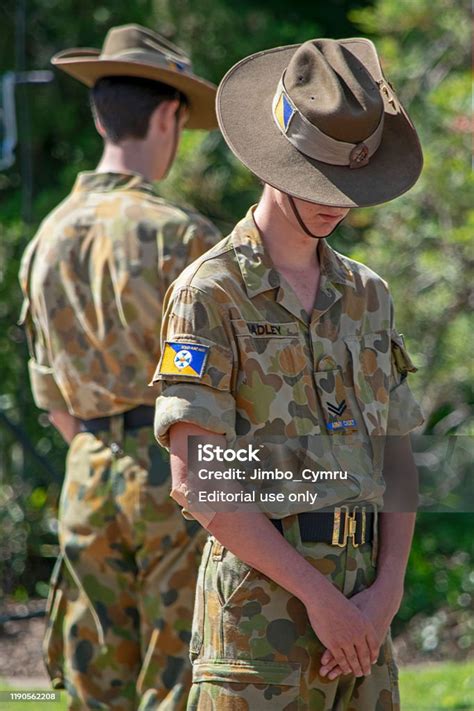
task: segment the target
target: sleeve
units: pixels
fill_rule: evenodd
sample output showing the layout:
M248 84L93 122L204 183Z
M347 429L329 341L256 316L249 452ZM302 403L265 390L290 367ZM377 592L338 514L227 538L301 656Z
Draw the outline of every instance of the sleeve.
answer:
M68 406L54 378L54 372L48 361L46 348L34 328L30 311L29 301L26 298L23 303L21 314L18 324L24 328L26 334L30 356L28 363L28 367L31 387L34 401L38 408L50 411L55 410L68 411Z
M418 370L414 365L405 346L403 335L398 332L393 321L393 304L392 307L392 327L390 332L391 344L391 362L390 393L387 430L387 435L405 435L424 423L425 419L419 404L410 390L407 380L408 373L414 373Z
M231 390L234 361L233 350L229 332L229 322L215 298L193 287L187 286L176 290L172 287L166 297L162 328L161 357L151 383L159 383L159 395L156 402L155 423L155 433L158 443L169 449L169 427L180 422L186 422L200 426L214 433L225 435L229 442L235 438L236 405Z
M213 224L195 212L187 212L175 219L164 223L161 222L157 234L159 259L158 264L160 296L163 303L165 295L182 273L184 269L221 240L221 234ZM162 220L161 212L158 218Z
M209 221L201 217L192 222L185 234L184 239L187 254L186 259L186 264L191 263L207 251L221 240L222 236L218 229Z
M40 328L36 327L33 319L30 301L28 293L29 277L32 261L38 241L38 236L27 248L23 257L20 269L19 278L24 297L23 303L18 323L24 329L27 341L30 358L28 364L30 380L34 401L38 408L50 411L55 410L68 411L68 407L54 378L54 373L49 361L45 338Z

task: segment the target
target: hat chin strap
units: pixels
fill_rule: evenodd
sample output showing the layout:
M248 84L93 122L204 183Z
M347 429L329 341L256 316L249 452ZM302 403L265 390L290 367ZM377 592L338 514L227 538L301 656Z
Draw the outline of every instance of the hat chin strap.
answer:
M331 236L336 229L343 220L338 221L329 234L322 236L316 235L309 230L306 225L302 219L294 201L294 199L290 194L284 193L286 196L291 207L293 213L301 229L305 234L314 239L325 239Z

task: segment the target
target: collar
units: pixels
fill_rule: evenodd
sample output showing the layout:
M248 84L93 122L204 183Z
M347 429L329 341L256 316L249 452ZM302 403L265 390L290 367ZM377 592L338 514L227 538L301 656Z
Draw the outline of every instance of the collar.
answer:
M259 231L256 225L253 214L257 205L252 205L242 220L237 223L231 235L231 240L248 294L251 298L265 291L279 287L281 282L281 276L274 267L265 248Z
M318 245L318 253L320 264L321 275L325 276L330 282L339 284L355 288L354 274L350 268L346 263L344 257L331 247L326 239L320 239Z
M287 286L279 272L275 269L265 248L253 215L256 205L253 205L248 211L245 217L237 224L232 233L231 239L248 295L251 298L263 292L283 286ZM337 252L331 248L325 239L319 239L318 244L318 253L320 264L320 291L330 288L334 283L354 288L354 277L352 272Z
M85 171L78 174L73 188L73 192L109 192L115 190L138 190L156 194L153 184L137 173L123 173L107 172L101 173L93 171Z

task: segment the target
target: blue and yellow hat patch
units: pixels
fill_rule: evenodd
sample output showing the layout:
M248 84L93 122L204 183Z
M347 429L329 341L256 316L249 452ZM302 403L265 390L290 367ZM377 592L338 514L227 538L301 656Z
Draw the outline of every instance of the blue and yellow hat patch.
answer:
M169 60L167 63L169 69L180 72L186 72L188 68L185 64L175 61Z
M294 108L284 91L282 91L278 100L275 105L274 112L275 117L281 129L286 132L287 128L292 117L295 112Z
M209 350L209 346L193 343L174 342L166 341L158 371L159 375L178 375L196 378L201 378L203 374Z

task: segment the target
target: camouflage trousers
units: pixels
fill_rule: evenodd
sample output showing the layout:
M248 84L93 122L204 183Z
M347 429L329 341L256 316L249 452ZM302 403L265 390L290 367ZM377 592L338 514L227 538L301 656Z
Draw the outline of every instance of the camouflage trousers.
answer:
M399 711L398 672L393 656L392 642L389 633L381 647L379 657L369 676L357 678L353 675L344 675L332 681L319 675L320 663L324 648L312 629L304 606L300 600L254 569L248 566L210 537L205 547L198 578L191 645L191 655L193 662L193 683L188 703L189 711ZM350 542L343 548L324 543L302 543L296 515L283 520L284 536L314 566L348 597L368 587L375 578L375 551L369 543L354 548Z
M68 453L65 479L60 502L59 523L60 555L53 577L48 604L48 623L44 646L46 666L55 687L66 687L69 709L112 709L116 711L148 710L177 711L185 708L191 682L189 645L197 570L206 534L197 523L186 521L169 495L170 479L169 465L153 437L152 427L120 431L122 417L112 419L112 431L97 434L81 433L74 438Z

